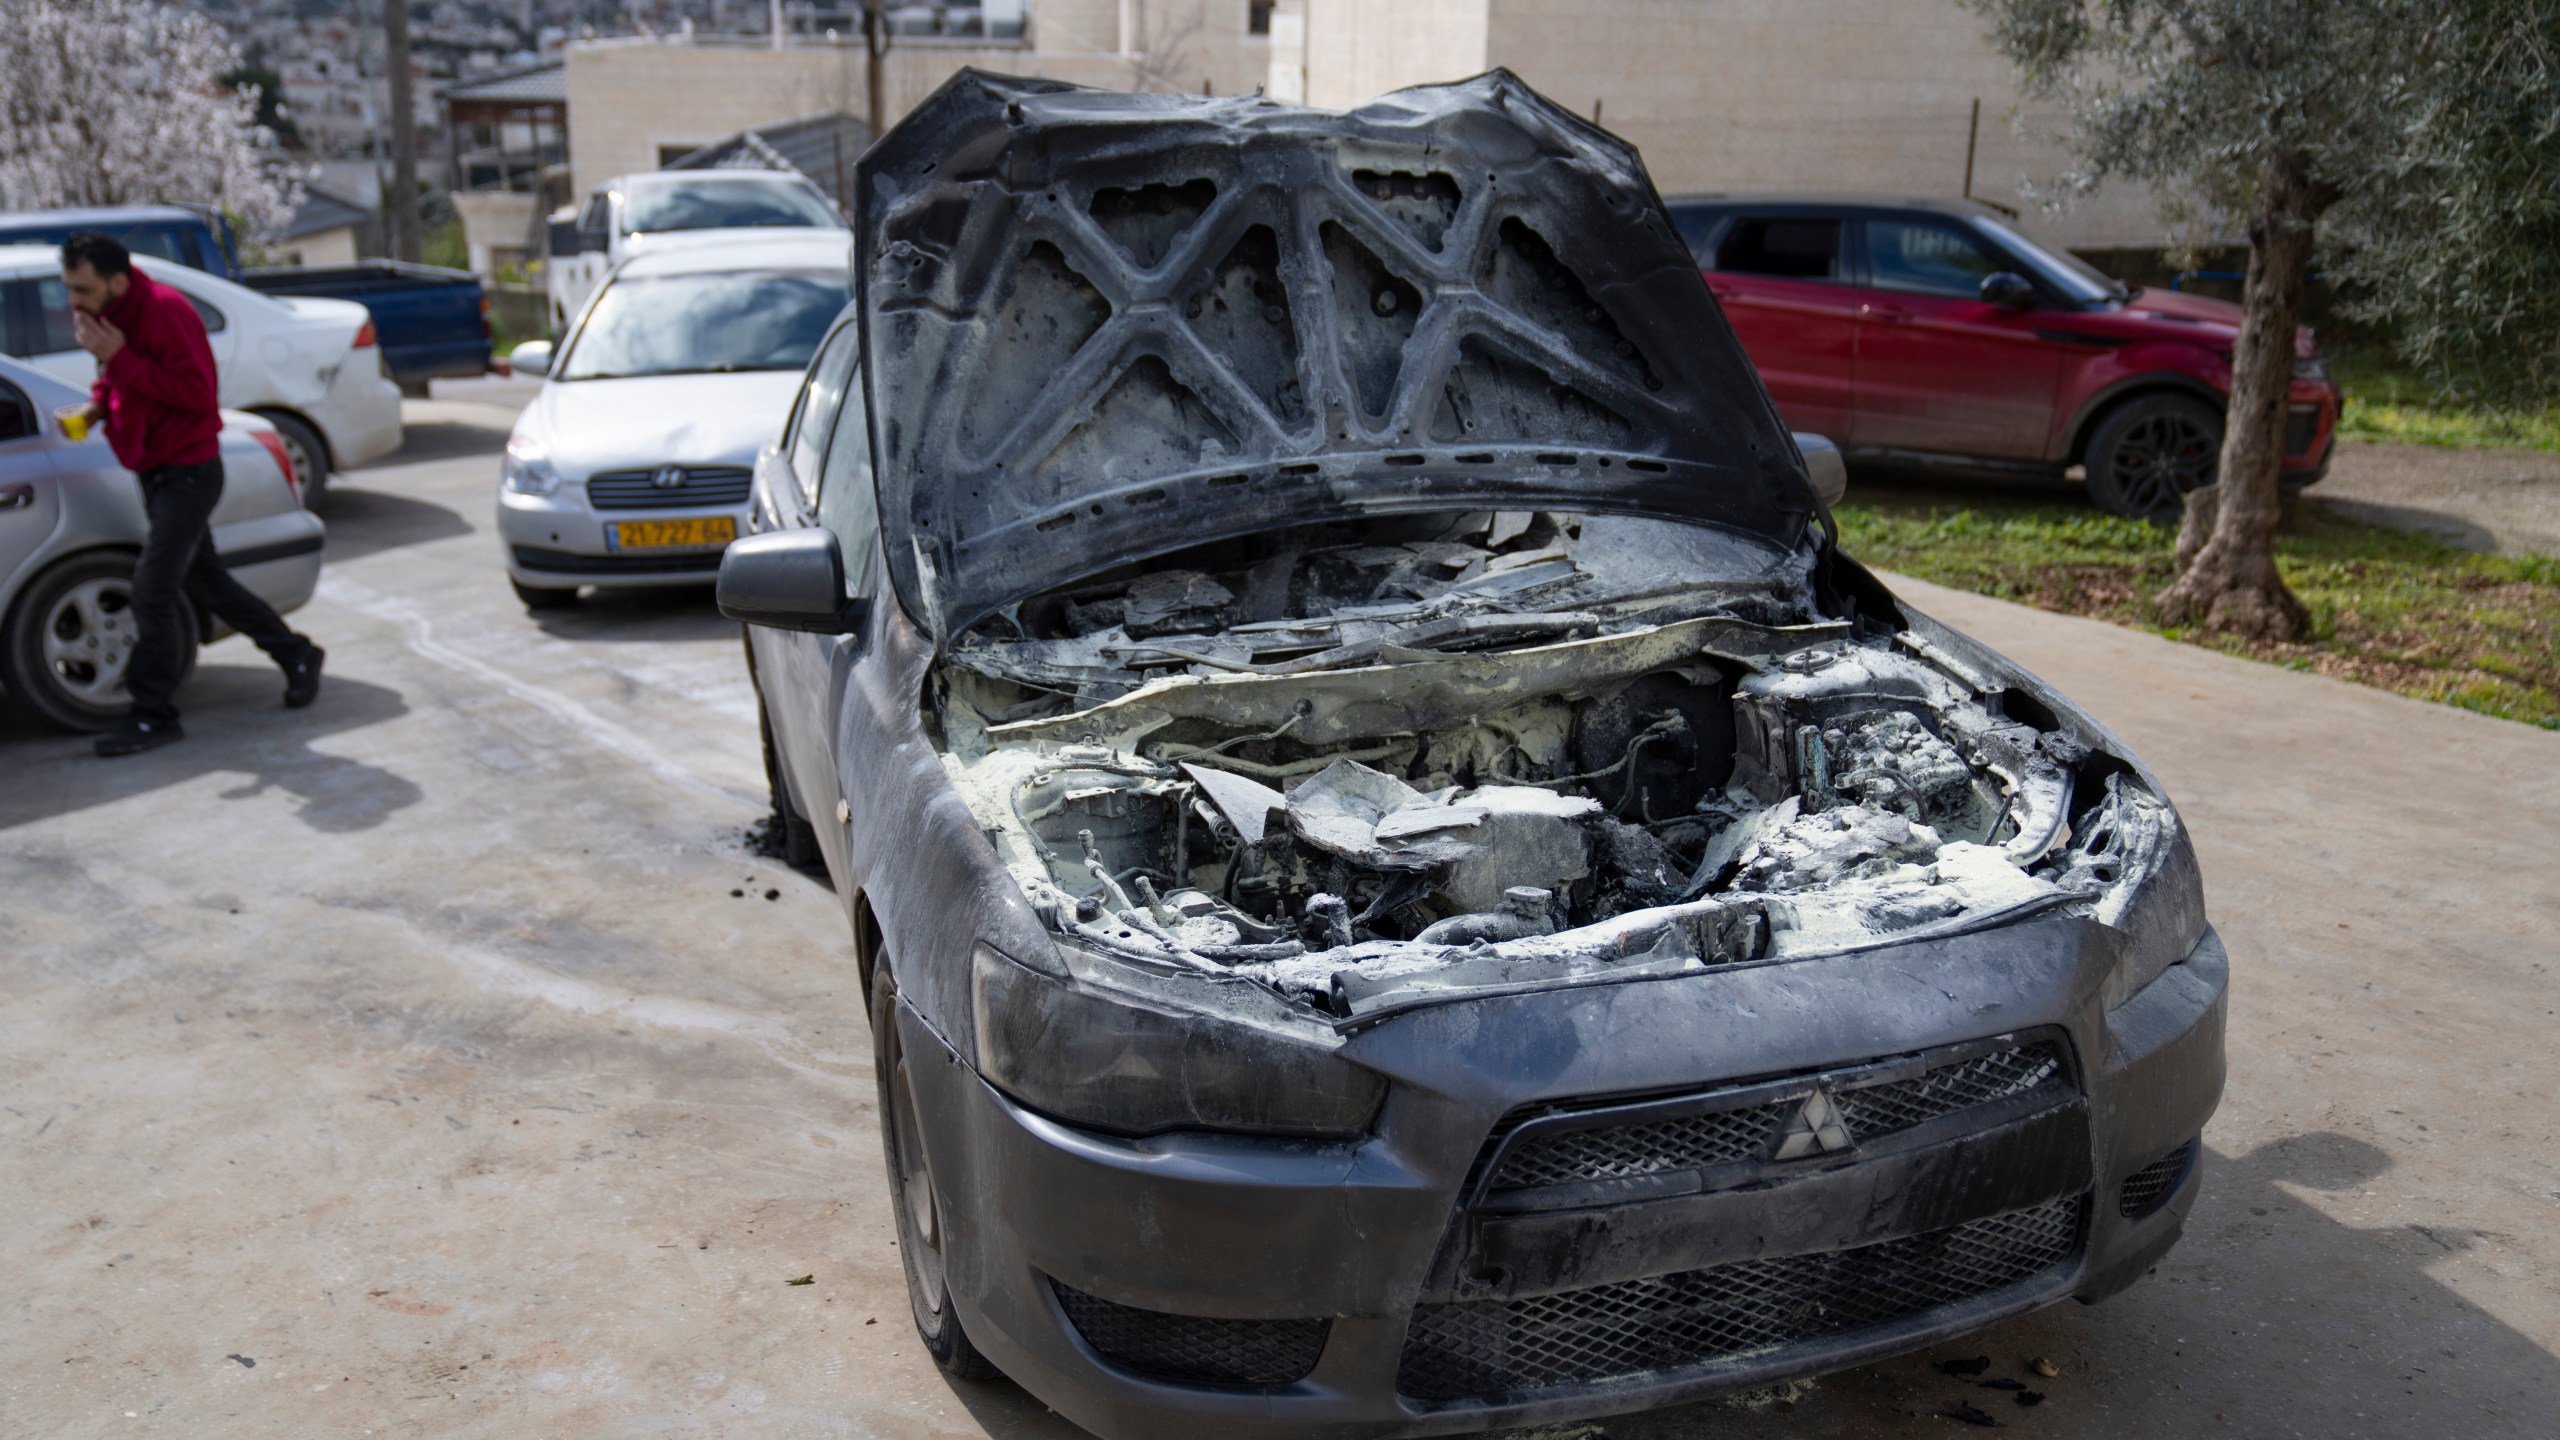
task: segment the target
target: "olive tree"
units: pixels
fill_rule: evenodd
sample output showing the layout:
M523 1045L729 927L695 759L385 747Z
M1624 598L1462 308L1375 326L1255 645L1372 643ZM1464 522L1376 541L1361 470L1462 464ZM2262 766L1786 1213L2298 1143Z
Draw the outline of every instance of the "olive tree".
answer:
M2395 323L2406 353L2447 381L2458 375L2505 398L2551 395L2560 381L2560 8L2545 0L1964 0L1991 21L1994 40L2019 68L2027 93L2061 103L2082 187L2112 176L2147 182L2172 200L2171 220L2246 231L2250 254L2217 484L2190 496L2177 543L2179 576L2154 600L2162 618L2269 639L2299 638L2308 615L2280 578L2274 559L2282 440L2301 304L2315 251L2369 313Z
M278 223L288 215L291 185L273 166L273 134L259 125L257 91L223 81L242 65L238 49L205 15L150 0L0 0L0 206L23 209L180 201L221 206L240 217L253 232Z

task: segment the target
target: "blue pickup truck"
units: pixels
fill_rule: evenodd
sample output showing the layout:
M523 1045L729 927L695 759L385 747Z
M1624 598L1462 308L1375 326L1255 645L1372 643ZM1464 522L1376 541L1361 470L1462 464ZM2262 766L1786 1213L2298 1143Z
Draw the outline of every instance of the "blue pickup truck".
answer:
M387 260L324 267L241 270L232 226L218 211L193 206L161 205L25 212L0 215L0 244L25 243L58 244L75 230L93 229L117 236L134 252L191 266L272 295L339 298L360 302L370 311L387 370L406 392L421 393L429 379L479 375L489 370L491 339L486 300L477 277L467 272Z

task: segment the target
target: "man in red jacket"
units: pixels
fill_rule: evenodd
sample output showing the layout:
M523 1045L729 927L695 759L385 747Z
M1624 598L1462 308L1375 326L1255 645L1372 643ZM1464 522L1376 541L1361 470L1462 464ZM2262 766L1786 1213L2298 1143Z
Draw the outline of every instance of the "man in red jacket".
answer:
M208 524L224 490L217 374L204 324L189 298L134 269L127 248L113 237L86 230L69 236L62 248L63 279L73 301L75 338L101 365L87 412L93 423L102 421L115 457L139 478L150 529L132 581L137 633L124 679L134 707L123 724L95 744L101 757L140 753L184 738L173 699L185 650L186 599L256 642L285 672L287 707L307 706L317 695L324 652L230 575L215 552Z

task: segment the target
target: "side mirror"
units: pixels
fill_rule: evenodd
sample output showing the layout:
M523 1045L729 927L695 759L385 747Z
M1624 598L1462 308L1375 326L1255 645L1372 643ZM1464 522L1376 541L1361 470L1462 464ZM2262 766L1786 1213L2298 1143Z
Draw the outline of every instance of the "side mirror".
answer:
M856 633L867 621L870 601L846 598L842 560L835 535L821 528L800 528L745 537L732 543L723 555L716 588L717 606L724 615L748 624L820 634Z
M1848 481L1845 457L1839 447L1826 437L1800 432L1792 436L1803 456L1814 490L1826 507L1838 506L1845 497Z
M541 377L548 376L553 365L554 345L549 341L526 341L515 346L508 356L509 365L518 373Z
M548 252L554 258L572 258L583 250L582 237L574 220L554 220L548 223Z
M2033 283L2015 272L2001 271L1986 276L1980 283L1979 296L1983 302L2008 309L2031 309L2037 299Z

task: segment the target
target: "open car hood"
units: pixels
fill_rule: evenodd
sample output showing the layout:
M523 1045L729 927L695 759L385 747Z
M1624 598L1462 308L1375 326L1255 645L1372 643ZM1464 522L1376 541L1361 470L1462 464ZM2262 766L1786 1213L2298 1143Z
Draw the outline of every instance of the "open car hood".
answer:
M1381 511L1570 508L1698 519L1794 548L1820 510L1800 456L1629 146L1550 103L1507 72L1398 92L1346 114L1238 99L1127 94L963 70L868 151L859 164L855 281L888 566L911 614L945 638L1002 606L1106 567L1222 536Z

